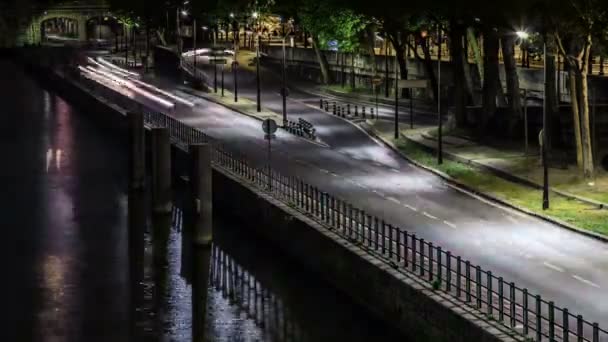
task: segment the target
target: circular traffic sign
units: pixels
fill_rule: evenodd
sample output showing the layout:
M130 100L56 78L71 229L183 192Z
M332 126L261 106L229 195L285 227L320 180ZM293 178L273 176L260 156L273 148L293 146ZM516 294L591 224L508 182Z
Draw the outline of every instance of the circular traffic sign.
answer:
M263 121L262 126L264 133L268 135L271 135L277 131L277 126L276 122L272 119L267 119Z

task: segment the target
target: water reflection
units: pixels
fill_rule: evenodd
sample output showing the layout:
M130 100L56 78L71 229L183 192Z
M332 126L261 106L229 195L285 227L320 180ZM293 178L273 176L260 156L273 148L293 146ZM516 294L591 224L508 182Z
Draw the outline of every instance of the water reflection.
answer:
M302 269L297 262L291 260L243 228L220 218L214 221L214 247L207 249L191 246L191 234L188 217L181 208L174 207L171 217L172 229L166 230L157 223L152 222L151 237L145 239L150 244L145 248L152 250L148 261L153 270L144 276L144 282L154 289L148 303L143 303L142 311L152 310L145 317L149 318L148 322L138 322L141 327L154 327L155 333L146 335L150 338L155 335L161 340L176 341L332 341L340 340L359 341L379 340L384 341L401 340L396 332L367 313L329 285Z
M114 132L102 130L82 112L51 92L44 90L10 63L0 60L0 92L20 96L6 96L0 122L0 151L7 161L0 170L0 178L7 180L0 195L6 244L0 251L6 273L2 291L8 298L4 304L8 319L4 321L6 329L0 329L0 341L341 341L389 341L398 339L385 325L372 318L326 283L300 268L298 264L248 232L251 227L238 225L222 219L214 221L215 239L213 248L206 251L192 248L188 218L178 200L171 217L150 218L148 193L127 193L126 141Z

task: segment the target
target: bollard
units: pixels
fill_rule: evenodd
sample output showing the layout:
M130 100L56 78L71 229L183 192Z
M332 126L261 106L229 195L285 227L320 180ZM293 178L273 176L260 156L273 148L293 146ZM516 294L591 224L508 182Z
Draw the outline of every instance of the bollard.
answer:
M355 111L354 115L357 116L358 116L358 107L359 106L355 105Z
M351 115L349 114L351 114L351 109L350 104L347 104L347 114Z
M145 133L144 126L144 118L142 112L131 112L128 114L129 122L129 188L132 190L141 191L145 189L145 141L144 137Z
M336 115L337 113L337 108L335 103L334 101L333 108L333 115Z
M154 213L159 214L170 214L172 207L171 200L172 196L171 191L171 149L169 131L165 128L153 128L151 132L152 158L152 186L153 208Z
M320 103L319 101L320 105L320 108L323 109L323 99L320 99Z
M374 108L372 108L374 107L370 108L370 116L373 120L374 114Z
M192 193L191 199L195 210L193 241L196 245L203 246L209 246L212 242L213 238L212 217L212 179L211 156L211 145L207 144L197 144L189 146L191 164L190 173L190 178Z
M329 103L326 99L325 104L325 111L329 112Z
M364 118L366 114L366 110L365 106L362 106L362 115Z
M570 336L569 327L569 320L570 318L569 313L567 308L564 308L562 314L563 312L562 325L562 338L563 342L569 342L569 334Z

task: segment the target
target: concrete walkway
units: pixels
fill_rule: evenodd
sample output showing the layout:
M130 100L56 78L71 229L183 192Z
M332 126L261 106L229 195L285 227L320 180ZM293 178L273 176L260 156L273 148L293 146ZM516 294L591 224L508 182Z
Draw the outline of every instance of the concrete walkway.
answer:
M443 149L445 157L455 161L481 168L505 179L536 188L542 188L543 180L543 171L538 146L530 146L527 155L524 151L523 147L519 149L504 147L493 147L480 144L466 137L459 135L446 135L443 139ZM608 210L608 173L598 170L595 179L584 179L577 168L571 165L558 166L553 164L549 169L549 180L553 193L580 200ZM402 136L429 151L436 153L437 149L436 126L423 126L413 129L402 129L400 132ZM393 123L388 121L380 121L373 124L374 128L381 133L392 134L393 130Z

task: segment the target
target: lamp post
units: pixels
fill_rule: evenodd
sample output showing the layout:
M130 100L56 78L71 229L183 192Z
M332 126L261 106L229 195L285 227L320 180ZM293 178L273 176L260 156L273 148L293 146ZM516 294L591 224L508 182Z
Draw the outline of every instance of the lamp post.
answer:
M438 68L437 77L438 81L437 92L437 100L438 122L438 133L437 162L440 166L443 162L442 139L442 128L441 95L441 51L442 39L441 30L441 26L438 22L437 28L438 44Z
M546 147L547 143L547 134L546 130L547 126L547 97L544 93L543 102L543 121L541 151L542 156L543 172L543 201L542 206L543 210L549 209L549 187L548 164ZM547 58L546 41L543 44L543 60L544 66L543 71L544 85L545 85L544 89L547 89Z
M287 121L286 102L287 91L286 84L286 49L285 45L286 35L284 35L282 41L282 54L283 52L282 61L282 88L281 92L282 98L282 107L283 121L284 125Z
M257 96L257 112L261 112L261 100L260 77L260 37L259 28L258 13L253 11L252 16L257 21L256 26L254 31L256 35L256 74Z

